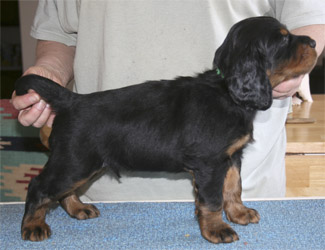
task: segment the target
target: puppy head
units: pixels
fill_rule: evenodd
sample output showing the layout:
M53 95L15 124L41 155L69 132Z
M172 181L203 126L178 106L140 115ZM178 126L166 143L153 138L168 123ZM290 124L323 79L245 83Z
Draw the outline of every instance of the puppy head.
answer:
M288 31L285 26L272 17L255 17L246 19L236 24L232 27L223 43L216 52L213 64L221 70L228 84L229 92L234 102L247 108L257 110L264 110L269 108L272 103L272 88L281 82L298 76L310 72L314 65L317 57L315 49L316 44L315 41L305 36L295 36Z

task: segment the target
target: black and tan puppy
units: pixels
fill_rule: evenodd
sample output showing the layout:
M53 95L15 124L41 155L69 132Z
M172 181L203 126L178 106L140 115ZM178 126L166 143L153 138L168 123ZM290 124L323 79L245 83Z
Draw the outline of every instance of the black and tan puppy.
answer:
M120 169L171 172L188 171L192 173L195 179L194 186L196 193L196 212L203 237L213 243L238 241L237 233L222 220L222 211L225 210L228 220L243 225L259 222L260 217L257 211L245 207L241 200L241 180L240 175L242 151L246 144L252 141L253 122L256 111L268 109L272 102L272 87L283 81L309 72L314 65L316 57L315 41L305 36L295 36L289 33L287 29L275 19L267 17L245 19L233 26L223 44L216 52L213 69L193 77L180 77L174 80L153 81L120 89L82 95L73 93L49 80L35 75L28 75L19 79L16 83L17 95L23 95L31 88L50 104L56 115L50 140L51 155L41 174L32 180L29 186L21 231L23 240L40 241L49 237L51 233L49 226L45 222L45 216L50 204L58 201L71 217L82 219L98 217L100 212L92 205L81 203L75 191L103 169L109 168L118 173Z

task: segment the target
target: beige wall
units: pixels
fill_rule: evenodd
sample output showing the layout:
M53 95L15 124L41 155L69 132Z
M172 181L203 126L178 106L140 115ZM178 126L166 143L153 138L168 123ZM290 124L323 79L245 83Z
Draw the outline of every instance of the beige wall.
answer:
M38 2L37 0L19 0L19 4L20 26L21 37L22 49L22 59L23 71L24 71L29 67L33 65L35 60L35 54L36 40L30 36L30 28L33 22L34 17Z

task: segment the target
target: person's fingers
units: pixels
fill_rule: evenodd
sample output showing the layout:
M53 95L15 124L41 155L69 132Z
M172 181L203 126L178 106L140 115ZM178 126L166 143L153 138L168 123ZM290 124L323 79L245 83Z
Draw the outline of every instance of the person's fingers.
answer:
M51 128L52 128L52 126L55 116L56 115L52 113L46 123L47 126Z
M303 75L299 76L299 77L285 81L281 83L273 89L273 96L274 98L283 99L291 96L295 93L296 93L299 88L299 87L304 76Z
M45 108L46 108L46 104L45 101L41 100L40 101L29 108L21 110L19 113L18 117L18 121L24 126L29 126L35 123L41 115Z
M25 109L37 103L42 99L40 97L36 92L32 91L28 91L30 92L26 94L21 96L17 96L15 92L12 95L12 97L11 102L16 109L19 110Z
M46 124L51 114L51 110L52 111L49 104L46 104L46 105L43 111L36 121L33 124L34 127L40 128Z

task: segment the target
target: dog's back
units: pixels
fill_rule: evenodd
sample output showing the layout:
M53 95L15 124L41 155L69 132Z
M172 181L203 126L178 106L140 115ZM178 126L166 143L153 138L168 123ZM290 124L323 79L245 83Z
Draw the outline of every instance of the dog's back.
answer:
M76 171L82 170L80 166L89 161L86 169L94 169L99 168L103 165L107 166L118 175L120 169L162 171L178 172L192 167L197 164L193 162L198 157L229 157L224 150L239 137L245 136L251 132L253 119L255 112L250 112L232 102L229 95L225 90L225 81L216 75L215 69L193 77L180 77L174 80L153 81L118 89L82 95L71 92L49 79L35 75L28 75L19 79L16 84L17 95L25 94L29 89L35 90L43 99L49 103L56 113L50 140L50 147L52 151L60 151L60 157L66 161L73 155L80 151L75 158L79 161ZM83 152L81 148L88 149ZM244 120L240 118L246 116Z

